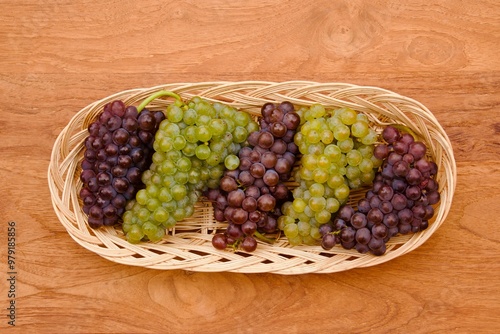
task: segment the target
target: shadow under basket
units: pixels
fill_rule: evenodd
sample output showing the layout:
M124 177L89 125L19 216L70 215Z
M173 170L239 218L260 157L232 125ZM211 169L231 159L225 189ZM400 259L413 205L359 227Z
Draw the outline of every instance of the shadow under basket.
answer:
M410 252L424 243L441 225L448 215L456 185L456 165L451 144L447 135L432 113L420 103L412 99L384 89L341 83L321 83L300 81L278 82L247 81L243 82L221 82L175 83L148 88L134 89L120 92L90 104L78 112L55 140L48 172L48 180L53 206L60 221L71 237L83 247L113 262L129 265L165 270L180 269L189 271L206 272L272 273L281 274L331 273L380 264ZM210 244L215 231L225 228L225 223L215 222L211 203L201 200L196 204L194 216L177 223L161 241L156 243L146 242L131 244L126 240L120 226L95 229L89 228L78 195L83 183L79 180L80 168L88 126L102 111L105 104L120 99L127 105L137 105L149 96L161 90L174 91L186 101L197 95L213 102L218 101L245 111L256 117L260 115L260 108L264 103L289 101L298 106L308 106L315 103L321 103L327 108L349 107L368 116L373 128L381 130L385 125L396 123L407 126L427 145L430 158L439 166L437 178L441 200L435 207L435 214L426 230L413 234L392 237L387 244L387 252L381 256L358 253L355 249L347 250L338 245L327 251L318 246L290 246L283 234L273 245L261 242L252 254L241 251L217 250ZM173 100L156 99L146 107L152 110L164 110ZM351 201L362 196L360 189L351 193Z

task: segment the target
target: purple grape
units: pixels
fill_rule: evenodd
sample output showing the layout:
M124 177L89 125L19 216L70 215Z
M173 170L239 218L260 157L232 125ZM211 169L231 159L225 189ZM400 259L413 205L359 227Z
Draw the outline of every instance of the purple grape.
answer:
M394 143L396 141L400 138L400 135L399 130L392 126L386 126L382 132L382 136L385 141L390 144Z
M321 240L321 245L323 249L328 250L332 249L335 245L336 243L336 239L334 235L330 234L324 234Z

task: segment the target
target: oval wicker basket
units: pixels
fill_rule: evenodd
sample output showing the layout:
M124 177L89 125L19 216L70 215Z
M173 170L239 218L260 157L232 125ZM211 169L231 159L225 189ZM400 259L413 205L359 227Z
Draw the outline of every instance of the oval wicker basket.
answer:
M59 219L71 237L83 247L111 261L123 264L164 270L171 269L206 272L274 273L281 274L329 273L376 265L398 257L419 247L440 227L449 212L456 183L456 166L451 144L448 137L432 113L419 102L384 89L341 83L322 83L298 81L278 82L247 81L243 82L212 82L167 84L150 88L134 89L120 92L95 102L80 110L58 136L53 147L48 173L48 180L54 209ZM428 229L416 234L393 237L387 245L387 252L382 256L363 254L337 246L326 252L319 246L303 246L291 247L283 236L273 245L261 243L255 252L250 253L217 250L210 243L216 228L223 228L224 224L214 221L211 203L201 201L197 203L194 216L179 223L158 243L131 244L126 241L120 227L107 227L96 230L89 228L79 202L78 194L82 185L79 179L79 164L81 160L88 126L102 110L105 104L119 98L128 105L137 104L158 90L168 90L176 92L185 100L195 96L201 96L211 101L220 101L258 116L262 105L266 102L280 102L287 100L297 105L310 105L318 102L328 107L349 107L367 114L376 128L391 123L400 123L410 127L428 146L429 153L440 169L437 178L440 186L441 200L435 210L435 215ZM158 99L149 104L148 109L163 110L173 100Z

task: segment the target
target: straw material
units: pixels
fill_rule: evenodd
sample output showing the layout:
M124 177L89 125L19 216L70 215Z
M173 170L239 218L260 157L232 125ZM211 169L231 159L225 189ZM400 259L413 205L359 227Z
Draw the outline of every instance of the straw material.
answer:
M441 226L449 212L456 184L456 165L451 144L448 137L432 113L419 102L384 89L340 83L322 83L298 81L280 82L247 81L243 82L212 82L167 84L155 87L123 91L95 102L80 110L58 136L53 147L48 173L48 180L54 209L59 219L71 237L83 247L111 261L123 264L164 270L179 269L202 272L222 272L296 274L337 272L380 264L405 254L419 247ZM359 112L367 114L374 128L381 130L384 125L398 123L408 126L427 144L430 156L437 163L439 170L437 180L440 186L441 202L435 207L435 214L428 229L416 234L394 237L388 242L386 255L380 256L359 253L355 250L345 250L340 245L327 252L319 246L301 246L291 247L282 235L273 245L259 242L257 250L252 253L216 250L210 242L216 229L224 228L225 224L214 220L211 204L202 200L197 203L195 213L192 217L180 222L158 243L145 242L138 244L131 244L126 241L120 227L106 227L95 230L88 227L78 196L83 183L78 179L88 125L97 117L106 103L120 98L126 105L137 104L158 90L169 90L178 93L185 101L195 96L200 96L210 101L219 101L258 116L262 105L267 102L281 102L287 100L298 106L305 106L320 102L327 108L350 107ZM164 110L173 99L156 99L147 108L153 110ZM352 191L352 202L364 195L360 192Z

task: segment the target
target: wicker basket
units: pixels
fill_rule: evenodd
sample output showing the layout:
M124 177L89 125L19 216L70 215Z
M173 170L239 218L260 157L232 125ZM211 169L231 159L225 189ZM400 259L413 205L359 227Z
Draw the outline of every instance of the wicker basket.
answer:
M245 82L212 82L168 84L156 87L123 91L90 104L77 113L56 139L52 153L48 173L48 180L55 212L71 237L83 247L111 261L123 264L158 269L178 269L203 272L223 272L294 274L317 273L329 273L376 265L398 257L419 247L440 227L449 212L456 183L456 166L449 138L431 112L417 101L380 88L359 86L341 83L322 83L298 81L273 82L249 81ZM349 107L367 114L376 128L390 123L400 123L409 126L427 145L431 156L439 167L438 180L440 186L441 200L435 210L435 215L428 229L416 234L393 237L387 245L387 252L382 256L363 254L337 246L326 252L319 246L301 246L291 247L283 236L273 245L261 243L255 252L250 253L217 250L210 244L215 229L225 226L213 220L213 210L208 202L198 201L194 216L179 223L158 243L131 244L126 241L120 227L107 227L95 230L88 227L85 215L81 209L78 194L82 184L79 178L79 166L83 153L83 142L87 134L87 127L101 111L105 104L116 99L121 99L127 104L138 104L153 93L162 89L176 92L185 100L195 96L201 96L211 101L219 101L247 111L257 117L264 102L280 102L287 100L297 105L308 105L319 102L327 107ZM149 104L148 109L163 110L173 100L158 99Z

